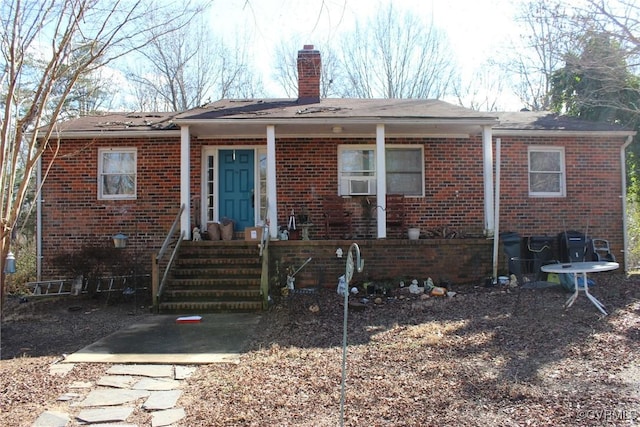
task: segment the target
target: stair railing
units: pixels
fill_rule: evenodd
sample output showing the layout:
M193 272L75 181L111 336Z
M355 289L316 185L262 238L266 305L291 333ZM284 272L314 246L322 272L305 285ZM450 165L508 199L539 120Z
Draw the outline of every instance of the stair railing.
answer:
M177 253L181 244L184 239L184 232L181 232L169 259L161 280L159 280L160 276L160 262L168 250L171 243L172 237L176 231L182 214L185 208L183 203L172 225L170 230L165 239L161 248L158 253L152 255L152 291L153 311L157 313L159 309L159 302L165 286L167 277L175 259Z
M269 258L268 254L269 232L269 222L267 217L261 219L262 221L262 233L260 245L260 255L262 263L261 278L260 291L263 301L263 309L267 309L269 301ZM269 203L267 198L265 211L267 216L269 211L268 205Z

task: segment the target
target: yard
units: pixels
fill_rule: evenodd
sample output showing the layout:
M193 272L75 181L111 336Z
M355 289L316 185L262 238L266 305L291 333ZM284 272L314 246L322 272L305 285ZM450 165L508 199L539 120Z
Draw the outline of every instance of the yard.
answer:
M600 273L592 292L605 304L610 316L603 317L582 294L571 309L562 308L568 294L555 288L533 290L467 285L452 286L455 296L423 299L398 288L380 304L369 302L349 312L347 376L345 426L412 426L639 425L640 417L640 277ZM242 356L239 365L202 365L189 380L180 403L187 411L183 426L337 426L340 420L343 309L334 289L325 289L317 296L298 296L265 312L251 350ZM108 368L104 365L81 364L61 380L50 376L46 366L116 328L148 314L126 302L108 306L100 302L82 302L80 310L72 311L61 302L10 303L3 321L0 408L0 425L26 426L73 381L97 377ZM146 425L147 414L135 413L137 425Z

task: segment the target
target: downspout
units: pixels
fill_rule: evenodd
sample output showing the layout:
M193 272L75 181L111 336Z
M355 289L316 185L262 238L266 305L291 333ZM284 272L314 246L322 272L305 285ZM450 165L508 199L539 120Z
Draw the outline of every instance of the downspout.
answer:
M497 283L498 271L498 259L499 237L500 202L500 187L501 165L501 138L496 138L496 173L495 194L494 229L493 262L493 277L494 283Z
M385 128L384 124L378 124L376 127L376 167L377 207L377 232L378 238L386 238L386 174L385 151Z
M37 191L36 204L36 281L42 281L42 190L42 160L40 156L37 161L36 174L36 187Z
M268 125L266 130L267 132L267 193L268 207L267 218L269 222L269 234L271 238L276 239L278 235L277 208L278 208L277 196L276 173L276 157L275 134L275 125Z
M491 238L494 234L494 205L493 182L493 165L492 142L492 135L491 126L482 126L482 133L483 155L484 196L485 235Z
M621 148L620 152L622 187L622 192L623 236L623 256L625 273L629 273L628 258L628 241L627 234L628 230L627 211L627 191L626 168L626 150L633 140L633 136L629 135L626 141Z
M183 234L185 240L191 240L191 226L190 222L191 216L190 187L190 139L189 126L181 126L181 141L180 174L180 203L184 208L181 218L181 234Z

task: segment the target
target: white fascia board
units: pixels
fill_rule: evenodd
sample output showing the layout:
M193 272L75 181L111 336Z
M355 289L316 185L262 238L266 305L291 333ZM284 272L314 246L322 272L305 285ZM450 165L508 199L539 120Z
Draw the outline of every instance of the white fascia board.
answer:
M534 136L538 137L543 136L572 137L612 137L610 136L621 137L633 136L637 133L634 131L578 131L556 130L511 130L495 129L495 127L492 131L494 137L514 136L521 137Z
M376 117L364 118L330 117L304 118L292 117L291 118L263 119L241 119L237 118L233 119L207 119L189 120L185 119L172 121L179 126L186 125L227 124L241 125L239 124L272 125L305 124L313 125L324 124L336 125L361 124L368 124L375 125L382 124L387 125L398 124L417 125L424 124L431 125L444 124L449 125L456 124L468 126L478 125L483 126L497 124L498 120L493 118L487 119L483 119L479 118L475 119L453 118L449 119L439 118L398 118Z
M175 130L163 131L97 131L75 132L53 132L50 137L50 140L61 139L82 139L105 138L143 138L166 137L180 137L181 133L180 129Z

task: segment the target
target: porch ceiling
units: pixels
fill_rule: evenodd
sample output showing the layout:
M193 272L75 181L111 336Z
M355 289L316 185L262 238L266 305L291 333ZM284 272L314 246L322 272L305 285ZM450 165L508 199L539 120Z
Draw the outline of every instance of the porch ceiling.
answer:
M464 138L482 133L482 125L488 125L487 121L476 122L462 121L428 121L418 122L413 120L404 122L367 121L324 120L311 122L307 121L289 121L284 123L264 122L257 122L253 120L231 120L223 122L216 121L189 123L190 133L200 138L255 138L266 139L268 125L274 125L276 138L314 137L337 138L345 138L376 137L376 124L385 124L385 137L420 137L424 138L451 137Z

